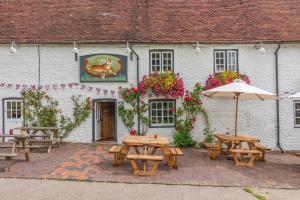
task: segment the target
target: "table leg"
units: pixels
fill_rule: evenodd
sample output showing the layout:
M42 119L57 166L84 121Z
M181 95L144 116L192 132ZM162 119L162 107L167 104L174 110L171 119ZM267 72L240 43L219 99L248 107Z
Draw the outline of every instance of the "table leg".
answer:
M254 161L256 157L256 154L252 153L250 159L246 165L248 167L254 167Z
M26 161L29 161L30 160L29 153L26 148L26 143L25 142L26 138L21 138L20 141L21 141L23 150L25 155Z
M153 147L153 149L151 153L151 155L154 155L156 152L158 148L159 147Z
M140 155L140 153L138 147L139 146L134 146L134 148L136 152L136 154Z

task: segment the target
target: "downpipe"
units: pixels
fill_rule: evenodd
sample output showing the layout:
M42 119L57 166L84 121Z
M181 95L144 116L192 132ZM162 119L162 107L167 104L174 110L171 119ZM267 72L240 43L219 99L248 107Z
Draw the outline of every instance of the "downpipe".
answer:
M277 129L277 147L280 149L281 153L284 153L284 151L282 147L281 148L280 137L280 115L279 110L280 106L279 103L279 99L276 99L276 113ZM275 57L275 63L276 85L276 94L278 97L279 93L279 81L278 64L278 52L280 49L281 47L279 42L278 45L278 46L274 53Z
M132 60L132 54L134 54L136 58L136 62L137 62L136 66L137 70L136 68L137 74L136 78L137 84L136 82L138 91L139 89L139 64L140 58L139 56L132 47L134 46L130 45L131 52L130 56ZM140 113L140 96L138 92L137 99L137 105L138 113ZM138 128L137 133L140 134L140 117L138 114Z

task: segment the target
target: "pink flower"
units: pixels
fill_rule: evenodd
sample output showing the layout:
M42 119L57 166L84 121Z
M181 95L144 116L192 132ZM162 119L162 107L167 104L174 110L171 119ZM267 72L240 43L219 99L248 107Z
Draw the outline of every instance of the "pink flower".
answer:
M174 107L173 108L172 107L170 111L173 113L175 113L175 111L176 111Z

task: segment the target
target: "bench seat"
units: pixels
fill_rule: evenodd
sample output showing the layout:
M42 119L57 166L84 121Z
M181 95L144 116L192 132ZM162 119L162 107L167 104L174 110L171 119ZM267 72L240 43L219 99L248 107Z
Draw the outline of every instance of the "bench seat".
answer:
M121 152L122 148L122 146L121 146L113 145L115 146L111 146L108 151L108 152L112 154L119 153Z
M268 147L262 145L258 143L255 143L255 149L261 152L261 154L256 157L256 160L264 162L266 162L265 157L266 152L268 152L272 151L272 149Z
M258 150L243 149L230 149L230 152L235 153L250 154L259 154L262 153Z
M232 154L236 166L241 166L254 167L254 162L255 158L261 154L261 152L257 150L253 149L230 149L230 153ZM245 161L245 155L249 155L250 153L250 158L248 162ZM238 153L241 156L239 157L238 158Z
M114 145L110 147L108 151L109 153L114 155L113 163L112 161L113 167L115 167L120 166L124 164L124 160L129 150L130 149L126 146L122 145L123 146L119 145Z
M211 160L215 160L220 152L221 149L218 144L210 143L205 143L203 144L204 146L208 151L208 155L210 159Z
M10 152L8 153L0 153L0 157L4 157L7 162L8 160L8 165L5 169L5 170L7 173L10 169L12 158L19 156L19 154L14 153Z
M157 161L161 161L163 160L163 156L155 155L143 155L129 154L131 155L127 155L127 158L130 160L146 160Z
M163 156L155 155L143 155L129 154L128 156L127 154L127 159L129 159L131 163L133 170L134 174L140 176L152 176L156 174L159 162L163 160ZM141 160L143 164L143 170L140 170L136 162L137 160ZM150 169L148 169L147 163L148 161L152 161L153 163Z
M182 150L180 148L176 147L171 147L170 150L171 155L178 156L182 156L183 154Z

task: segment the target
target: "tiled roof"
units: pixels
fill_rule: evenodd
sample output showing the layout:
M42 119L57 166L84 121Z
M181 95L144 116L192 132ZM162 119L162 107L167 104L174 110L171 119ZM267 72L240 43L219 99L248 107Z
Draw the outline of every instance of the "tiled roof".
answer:
M214 42L229 43L267 41L300 41L300 0L50 0L0 0L0 43L7 43L13 40L20 43L55 43L75 41L95 43L108 42L123 42L127 40L134 42L148 42L179 43L200 41L201 42Z

